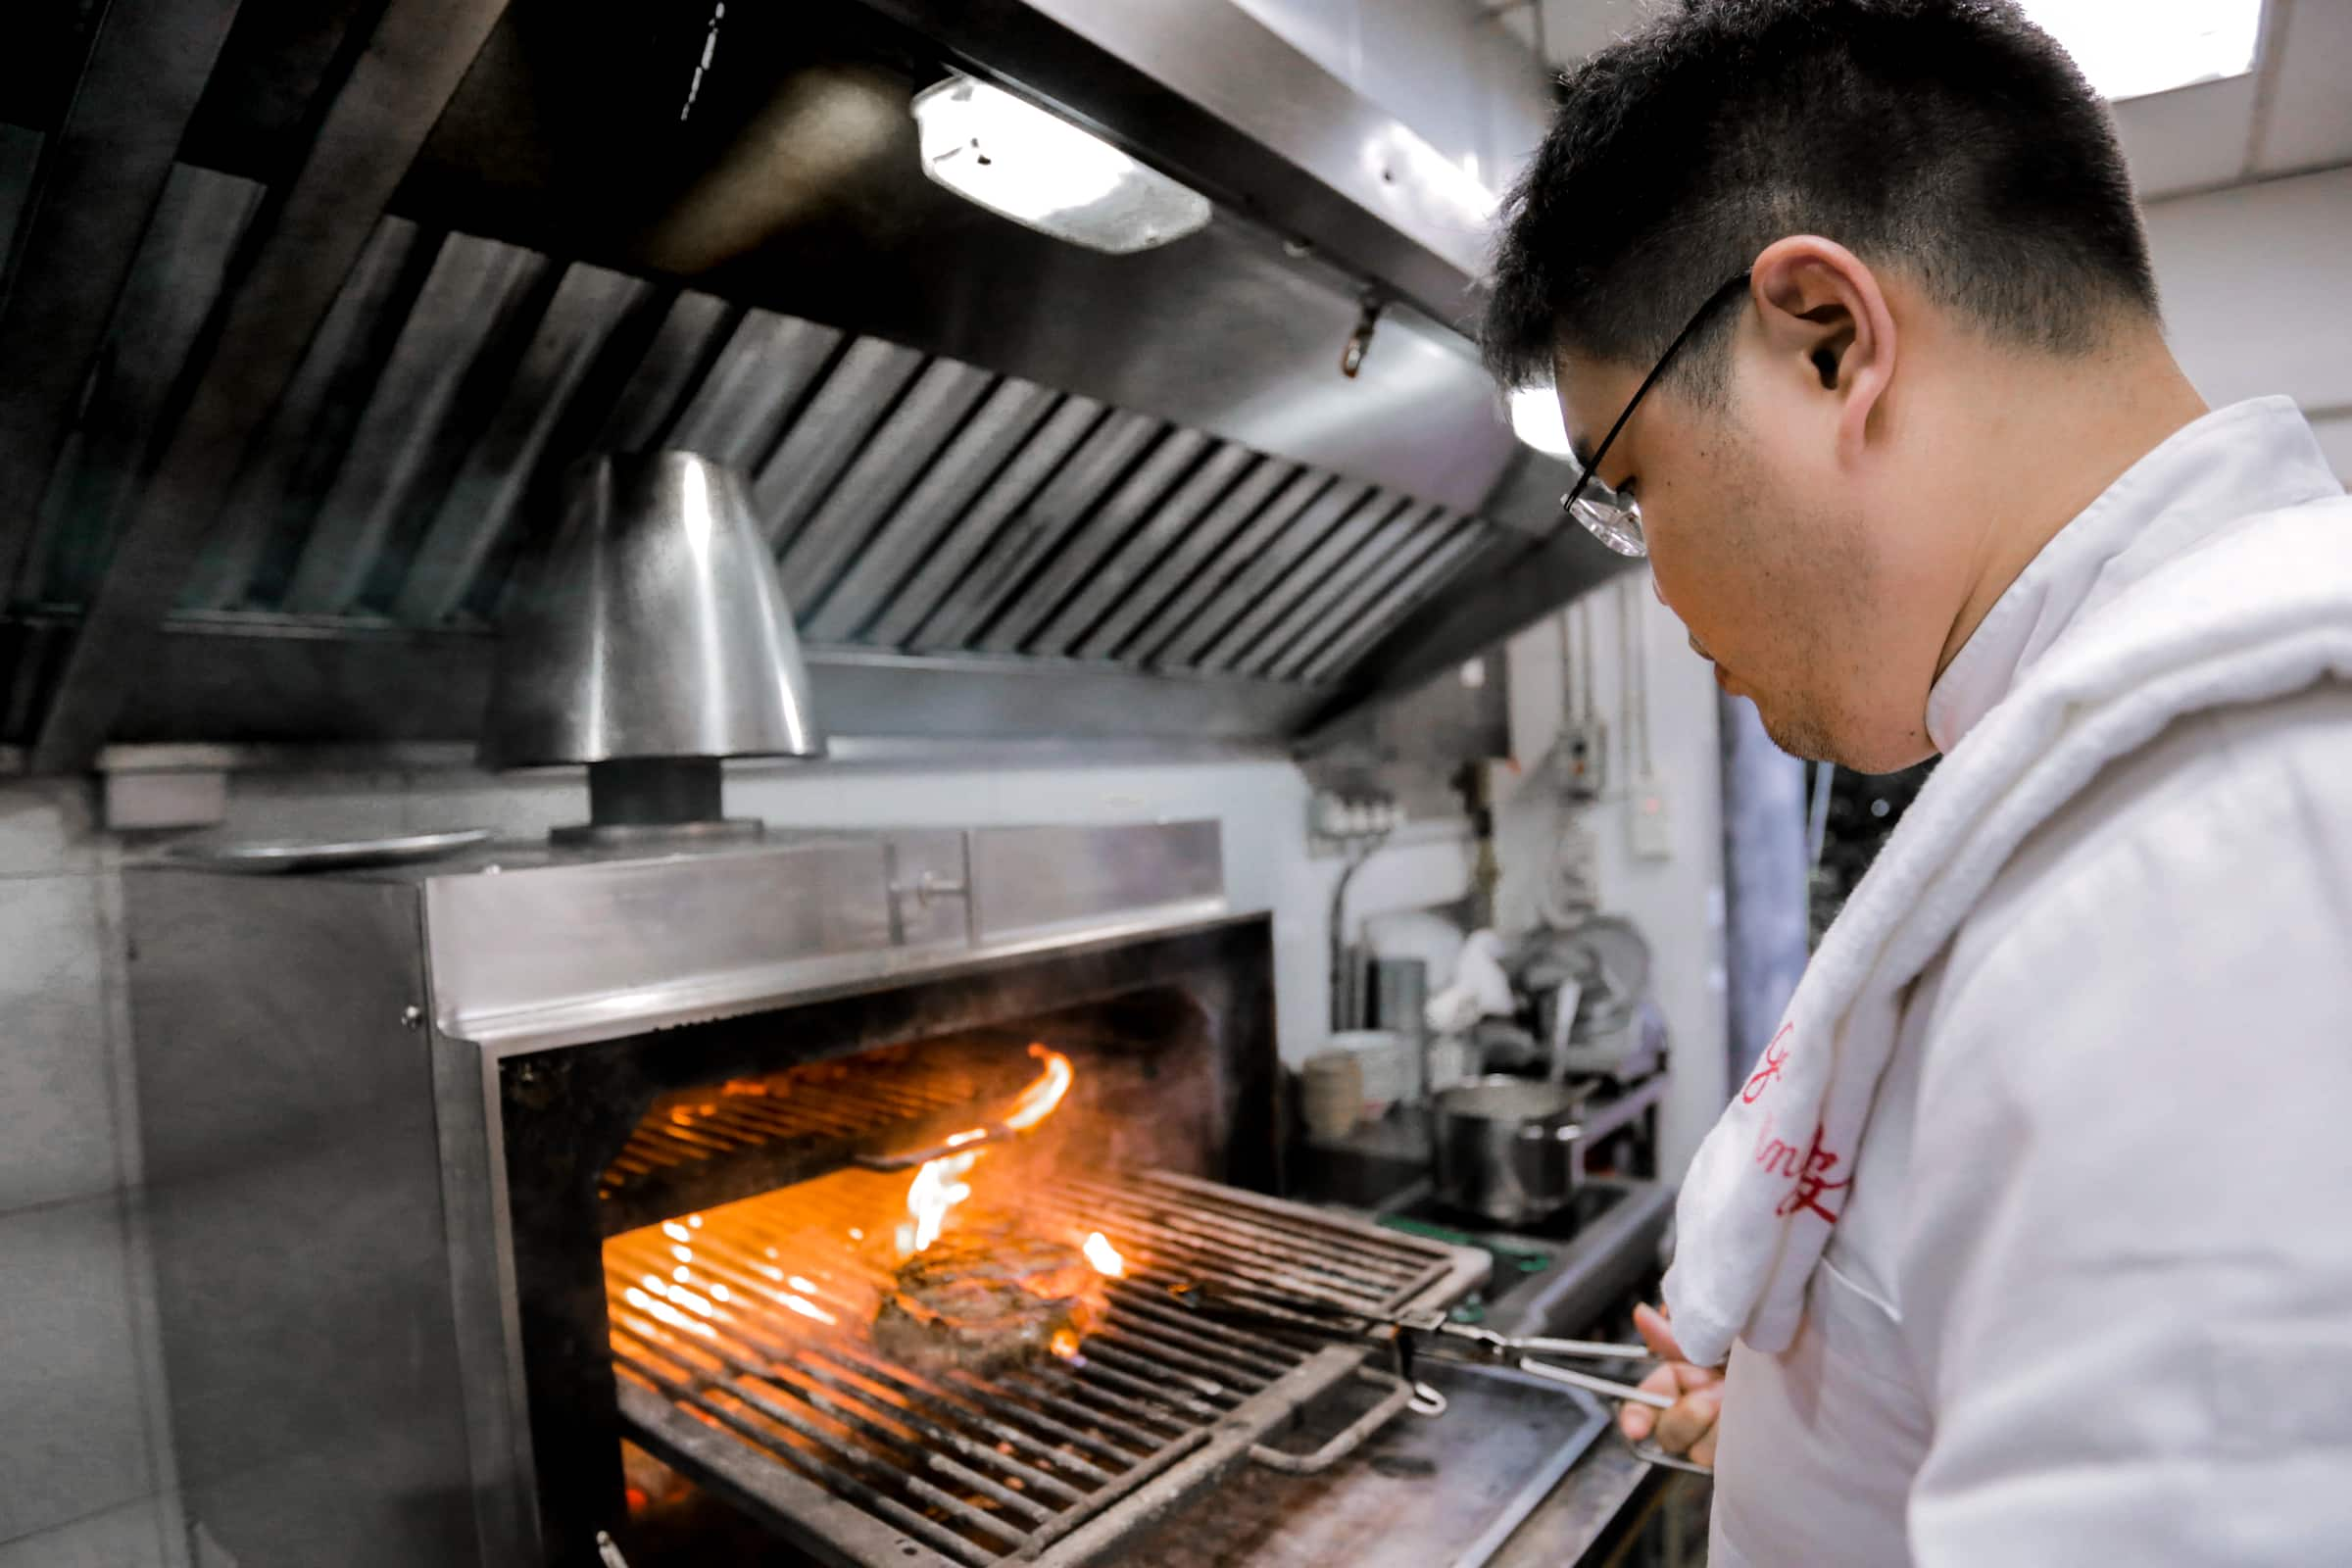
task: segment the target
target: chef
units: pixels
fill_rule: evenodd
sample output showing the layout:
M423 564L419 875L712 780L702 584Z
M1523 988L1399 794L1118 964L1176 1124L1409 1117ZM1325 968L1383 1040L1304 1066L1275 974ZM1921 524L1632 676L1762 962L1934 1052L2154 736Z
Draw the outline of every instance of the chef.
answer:
M2352 504L2287 399L2207 409L2167 350L2146 244L2110 118L2065 53L2002 0L1698 0L1591 58L1564 79L1560 116L1505 206L1484 341L1506 384L1553 383L1583 469L1567 513L1615 550L1647 557L1658 594L1783 748L1869 772L1943 760L1834 927L1686 1179L1664 1314L1642 1314L1674 1409L1625 1411L1625 1428L1715 1465L1714 1564L2312 1564L2352 1551Z

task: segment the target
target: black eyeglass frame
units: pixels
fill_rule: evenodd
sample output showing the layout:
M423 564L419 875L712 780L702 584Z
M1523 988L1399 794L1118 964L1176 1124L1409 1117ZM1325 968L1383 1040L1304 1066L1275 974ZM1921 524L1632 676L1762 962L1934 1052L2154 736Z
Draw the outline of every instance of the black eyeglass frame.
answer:
M1580 465L1581 471L1575 484L1560 500L1561 513L1595 534L1605 546L1618 547L1573 511L1576 503L1596 477L1599 466L1616 438L1652 387L1668 369L1679 352L1715 311L1750 284L1752 272L1745 270L1722 283L1698 308L1668 346L1594 450L1590 465ZM1636 534L1642 555L1646 555L1646 541Z

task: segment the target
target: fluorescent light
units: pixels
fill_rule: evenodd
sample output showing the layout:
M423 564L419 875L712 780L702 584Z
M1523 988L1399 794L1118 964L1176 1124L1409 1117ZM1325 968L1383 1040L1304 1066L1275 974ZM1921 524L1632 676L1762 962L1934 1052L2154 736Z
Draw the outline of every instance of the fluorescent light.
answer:
M956 74L918 93L912 102L924 172L934 181L1014 221L1072 243L1114 254L1131 253L1179 239L1206 224L1212 208L1204 197L1140 163L1089 131L1003 89Z
M1573 461L1572 448L1564 428L1555 392L1550 385L1515 389L1509 396L1509 413L1514 433L1523 444L1547 455Z
M2097 91L2110 100L2122 100L2246 74L2254 63L2265 0L2024 0L2025 13L2066 49Z

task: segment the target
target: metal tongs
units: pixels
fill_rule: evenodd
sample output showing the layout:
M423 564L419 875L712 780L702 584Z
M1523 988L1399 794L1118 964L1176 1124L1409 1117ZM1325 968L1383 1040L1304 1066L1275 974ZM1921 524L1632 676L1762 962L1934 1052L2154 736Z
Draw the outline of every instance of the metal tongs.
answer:
M1434 1360L1507 1366L1541 1379L1662 1410L1673 1406L1673 1397L1555 1364L1551 1358L1655 1363L1658 1359L1643 1347L1580 1340L1506 1336L1479 1326L1454 1321L1441 1308L1418 1308L1374 1312L1309 1297L1283 1295L1269 1301L1272 1293L1239 1292L1207 1282L1194 1281L1171 1288L1171 1295L1193 1310L1326 1333L1360 1334L1395 1347L1407 1368L1415 1354ZM1428 1390L1428 1396L1442 1409L1443 1397ZM1429 1411L1427 1399L1414 1406Z

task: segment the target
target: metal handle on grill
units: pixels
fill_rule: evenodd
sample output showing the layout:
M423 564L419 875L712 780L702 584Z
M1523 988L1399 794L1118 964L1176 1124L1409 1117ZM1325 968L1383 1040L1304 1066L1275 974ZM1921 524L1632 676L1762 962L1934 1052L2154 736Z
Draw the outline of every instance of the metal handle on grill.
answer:
M927 907L936 900L951 898L969 898L969 882L943 876L936 871L924 870L911 882L892 883L888 890L894 899L915 898L920 906Z
M1310 1454L1295 1454L1261 1443L1249 1449L1251 1460L1286 1474L1317 1475L1347 1456L1414 1399L1418 1391L1412 1382L1394 1373L1366 1368L1357 1371L1358 1379L1379 1385L1394 1384L1390 1394Z

